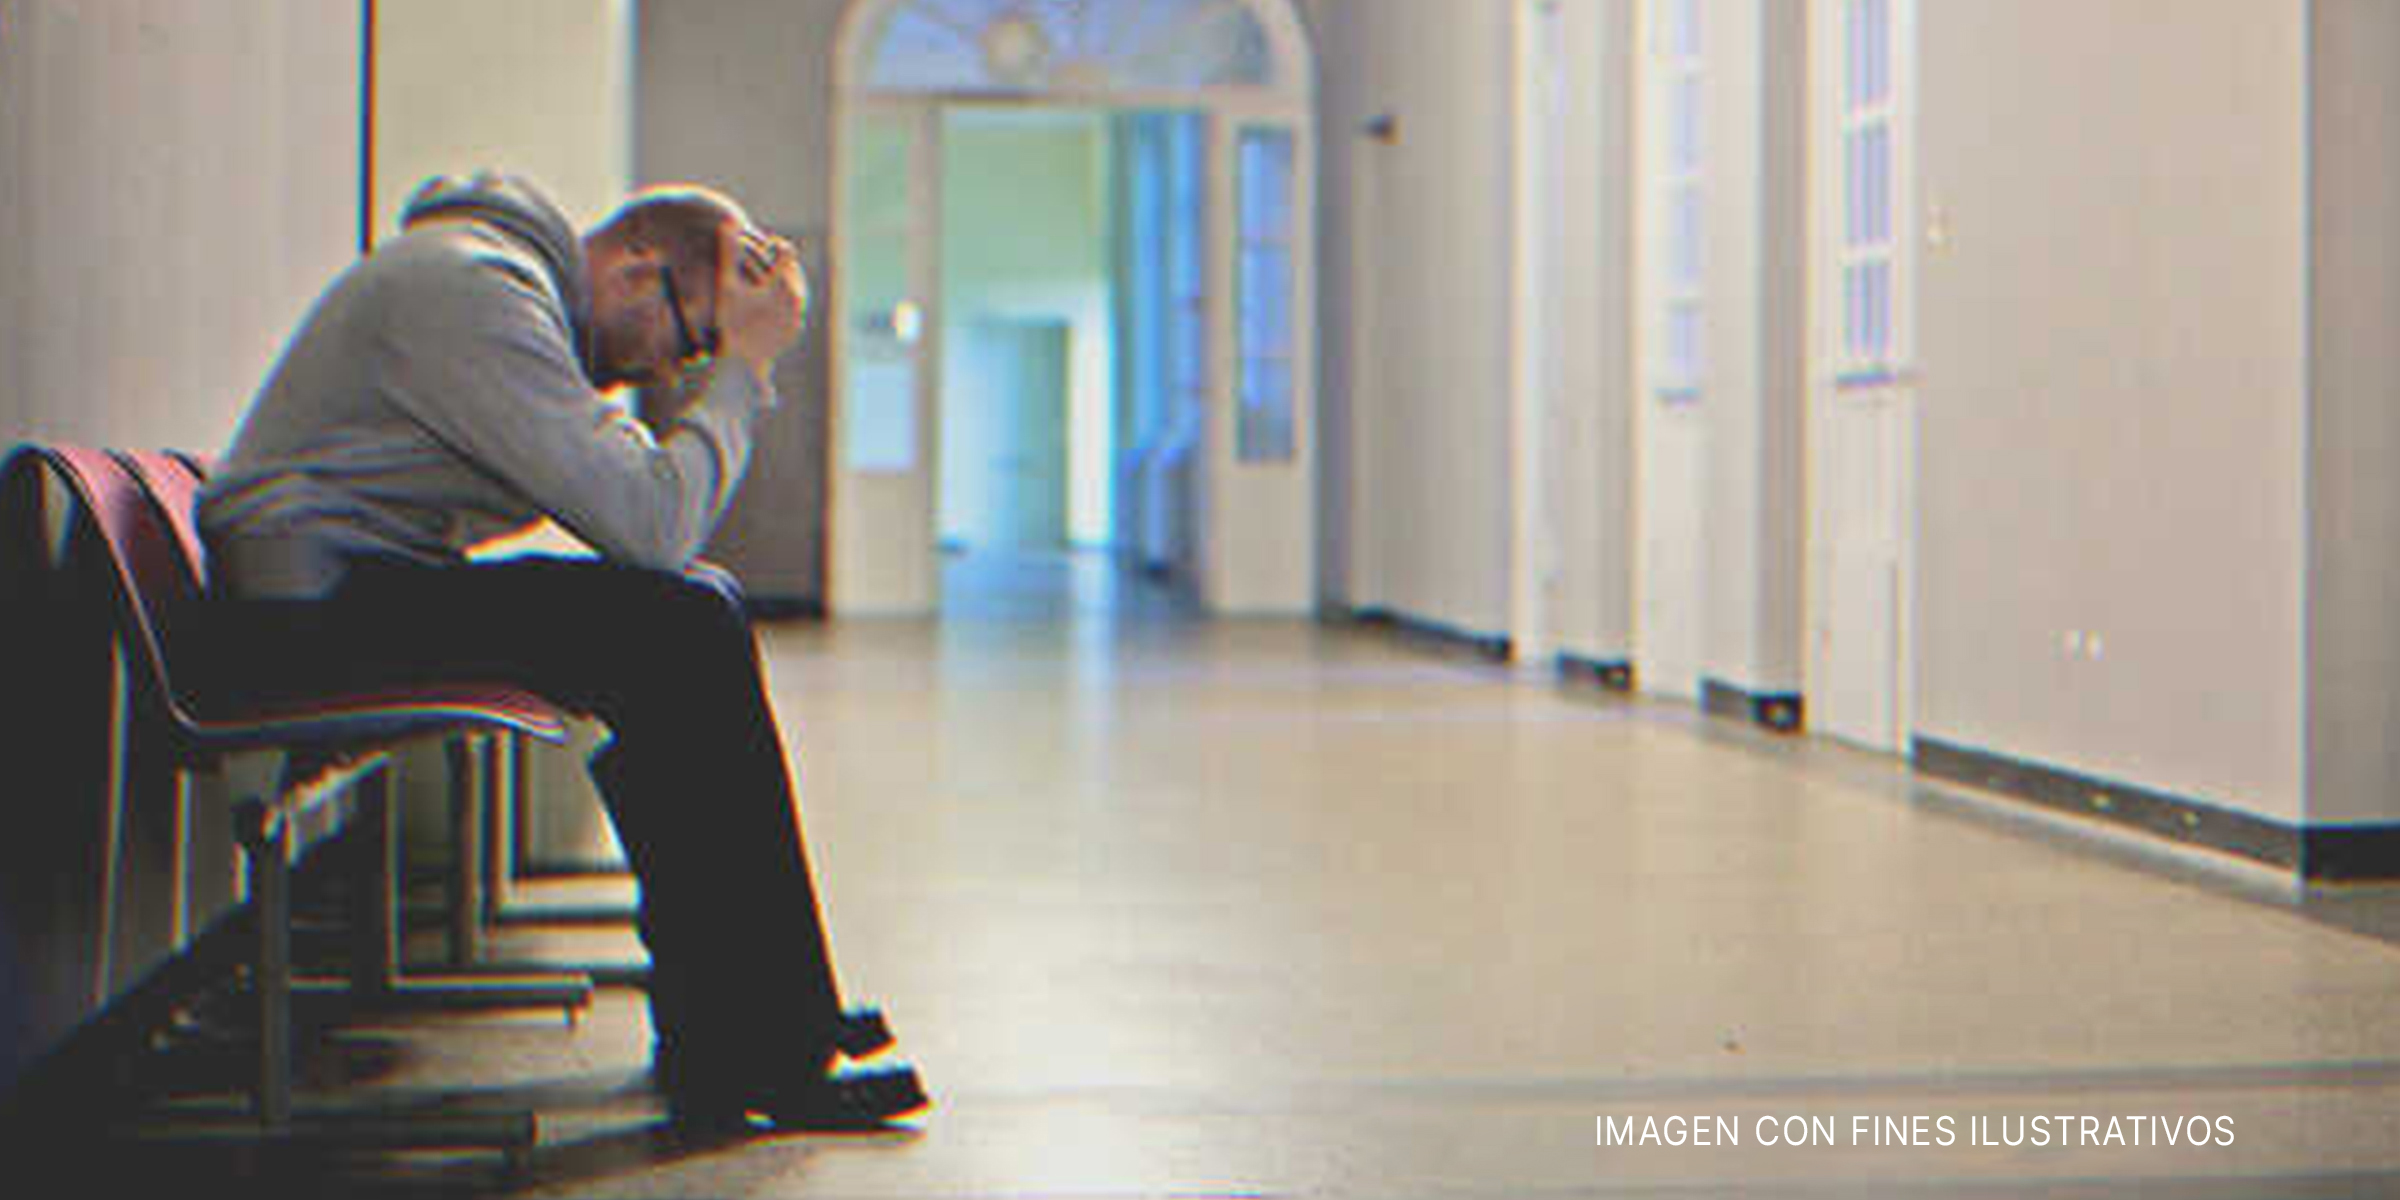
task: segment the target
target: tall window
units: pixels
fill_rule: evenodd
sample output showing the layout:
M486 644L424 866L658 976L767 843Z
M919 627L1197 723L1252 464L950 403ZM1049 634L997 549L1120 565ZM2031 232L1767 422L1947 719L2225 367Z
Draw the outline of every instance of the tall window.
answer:
M1663 250L1651 272L1653 325L1651 386L1659 399L1669 403L1692 403L1699 398L1705 363L1702 329L1705 217L1703 177L1701 24L1699 0L1653 0L1649 20L1650 94L1653 195L1648 242Z
M1839 254L1843 307L1839 374L1846 384L1873 384L1889 380L1899 356L1895 314L1897 176L1895 157L1898 98L1893 78L1894 46L1892 0L1845 0L1841 125L1843 226Z
M1278 128L1252 126L1241 131L1237 165L1238 207L1236 317L1239 361L1237 442L1239 460L1247 462L1281 462L1293 457L1292 363L1294 214L1292 201L1294 145L1290 131Z
M1191 438L1200 438L1210 388L1207 238L1207 117L1195 114L1180 114L1169 121L1170 205L1169 291L1172 305L1169 359L1176 420L1189 423Z

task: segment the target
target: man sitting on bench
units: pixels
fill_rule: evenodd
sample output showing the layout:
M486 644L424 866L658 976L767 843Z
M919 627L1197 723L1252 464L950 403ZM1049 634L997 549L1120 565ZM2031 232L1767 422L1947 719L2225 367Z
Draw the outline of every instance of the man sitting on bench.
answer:
M258 698L330 688L469 681L517 685L605 722L612 736L589 766L642 891L638 928L651 957L655 1076L677 1119L721 1128L872 1129L928 1103L912 1068L843 1066L890 1044L879 1013L840 1005L782 746L747 616L731 579L694 561L746 469L754 419L774 402L768 367L802 330L809 295L792 245L755 229L731 199L692 186L645 190L581 238L552 202L523 179L485 175L427 183L406 207L402 233L338 277L299 327L203 490L198 517L214 564L204 641L215 686ZM468 547L550 517L601 555L469 561ZM629 384L684 398L636 416L612 392Z

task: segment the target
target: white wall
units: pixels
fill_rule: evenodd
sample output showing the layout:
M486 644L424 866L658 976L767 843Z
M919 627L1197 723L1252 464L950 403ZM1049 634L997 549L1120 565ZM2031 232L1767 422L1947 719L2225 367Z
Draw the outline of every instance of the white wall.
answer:
M2285 821L2301 817L2301 607L2303 567L2307 123L2303 7L2242 0L2184 0L2165 21L2156 4L2015 0L1922 6L1922 210L1948 225L1948 245L1922 259L1917 730L1956 743L2216 801ZM2069 658L2061 649L2066 631L2100 632L2104 656Z
M1633 268L1634 89L1633 0L1582 0L1561 6L1568 83L1561 202L1565 213L1555 259L1561 266L1556 317L1563 468L1552 485L1559 502L1562 574L1552 633L1560 650L1603 662L1625 658L1630 647L1633 489Z
M1550 669L1561 651L1601 660L1624 657L1629 422L1626 399L1629 314L1626 72L1609 60L1626 52L1628 6L1511 0L1515 17L1511 332L1511 610L1508 629L1517 663L1536 672Z
M1348 279L1349 306L1323 309L1322 343L1351 351L1332 376L1347 388L1351 484L1349 604L1390 609L1478 632L1502 632L1509 622L1509 350L1512 87L1512 15L1510 5L1429 0L1350 0L1319 6L1320 97L1326 113L1323 167L1326 174L1356 173L1327 193L1353 197L1351 212L1327 207L1320 233L1328 245L1349 245L1360 219L1373 222ZM1397 118L1397 140L1359 146L1359 121L1380 112Z
M305 307L356 250L358 225L361 32L358 5L286 0L198 6L178 0L0 0L0 435L102 444L219 450Z
M818 231L830 221L832 178L833 54L845 0L640 0L635 170L643 181L689 180L713 183L739 198L755 219L778 228Z
M2308 33L2309 307L2309 474L2307 819L2311 822L2400 821L2400 635L2400 430L2400 375L2391 352L2400 311L2400 101L2400 6L2387 0L2312 0Z
M427 177L493 166L540 182L580 227L602 218L623 199L631 180L633 0L389 0L376 6L374 234L388 237L408 195Z
M20 441L219 451L299 316L358 245L362 39L358 5L299 0L222 5L170 0L0 0L0 448ZM13 925L0 990L0 1091L10 1090L24 1066L171 948L163 831L138 817L130 821L114 894L67 877L10 896L33 903L0 917ZM102 861L102 755L12 756L9 797L36 828L30 845ZM136 812L162 813L156 760L132 776ZM10 653L0 673L23 673L27 664ZM231 878L231 852L213 864ZM5 835L26 850L22 826Z
M843 0L640 0L637 13L633 169L639 183L690 181L718 186L741 201L755 221L800 241L820 305L830 304L831 268L824 243L831 203L832 56ZM823 321L814 319L801 345L779 361L775 384L783 401L757 428L749 474L707 553L739 572L751 597L805 603L824 600L828 345Z
M1807 121L1805 7L1782 0L1728 0L1706 6L1703 15L1703 132L1707 196L1703 328L1705 355L1707 605L1702 668L1708 677L1753 693L1797 691L1801 682L1802 551L1803 547L1802 438L1806 298L1805 243Z

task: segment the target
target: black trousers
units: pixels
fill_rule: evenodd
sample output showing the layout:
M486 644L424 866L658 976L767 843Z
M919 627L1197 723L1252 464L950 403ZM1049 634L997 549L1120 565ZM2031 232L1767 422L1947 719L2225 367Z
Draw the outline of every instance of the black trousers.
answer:
M651 1016L658 1043L692 1065L741 1072L823 1070L840 1006L785 755L749 622L733 579L709 567L678 574L583 559L532 557L442 568L386 559L358 562L332 596L316 601L211 600L202 610L203 687L245 700L394 685L475 682L513 685L606 723L612 737L590 760L591 773L640 885L639 931L652 960Z

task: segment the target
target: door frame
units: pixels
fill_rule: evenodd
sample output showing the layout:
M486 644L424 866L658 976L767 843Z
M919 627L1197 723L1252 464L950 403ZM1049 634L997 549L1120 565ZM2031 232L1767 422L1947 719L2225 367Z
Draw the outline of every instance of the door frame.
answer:
M939 608L940 373L943 365L943 105L923 97L851 97L837 115L833 137L832 215L827 260L831 266L829 354L826 455L826 597L829 611L858 613L930 610ZM848 465L847 412L851 346L845 320L850 283L843 267L847 235L853 122L867 116L894 116L911 123L908 224L916 231L908 246L908 287L921 323L914 350L911 469L905 472L853 472ZM876 558L875 551L888 549L895 530L883 511L898 507L920 509L923 554L900 553L921 561L902 563ZM875 494L862 500L856 493L872 488ZM896 585L878 577L898 575Z
M1118 113L1167 109L1198 112L1206 116L1209 407L1192 524L1200 541L1199 592L1208 610L1223 613L1305 613L1314 607L1321 514L1315 484L1319 455L1315 370L1317 237L1314 63L1305 25L1289 0L1239 0L1273 43L1280 83L1272 88L1059 86L1009 93L931 89L901 92L870 90L866 70L885 16L912 0L851 0L836 37L830 236L835 253L830 311L838 315L829 335L827 510L827 604L831 612L927 613L939 610L938 521L942 347L940 338L941 142L945 111L954 106L1008 106ZM844 456L850 348L842 321L846 287L838 256L846 227L852 120L861 112L913 111L920 123L912 181L931 195L932 211L923 254L911 253L911 274L925 328L917 350L915 487L924 524L922 565L877 573L876 554L890 549L893 500L843 495L857 484ZM1292 375L1293 455L1289 463L1244 464L1235 452L1237 361L1235 330L1235 157L1242 127L1259 123L1286 128L1292 137Z

